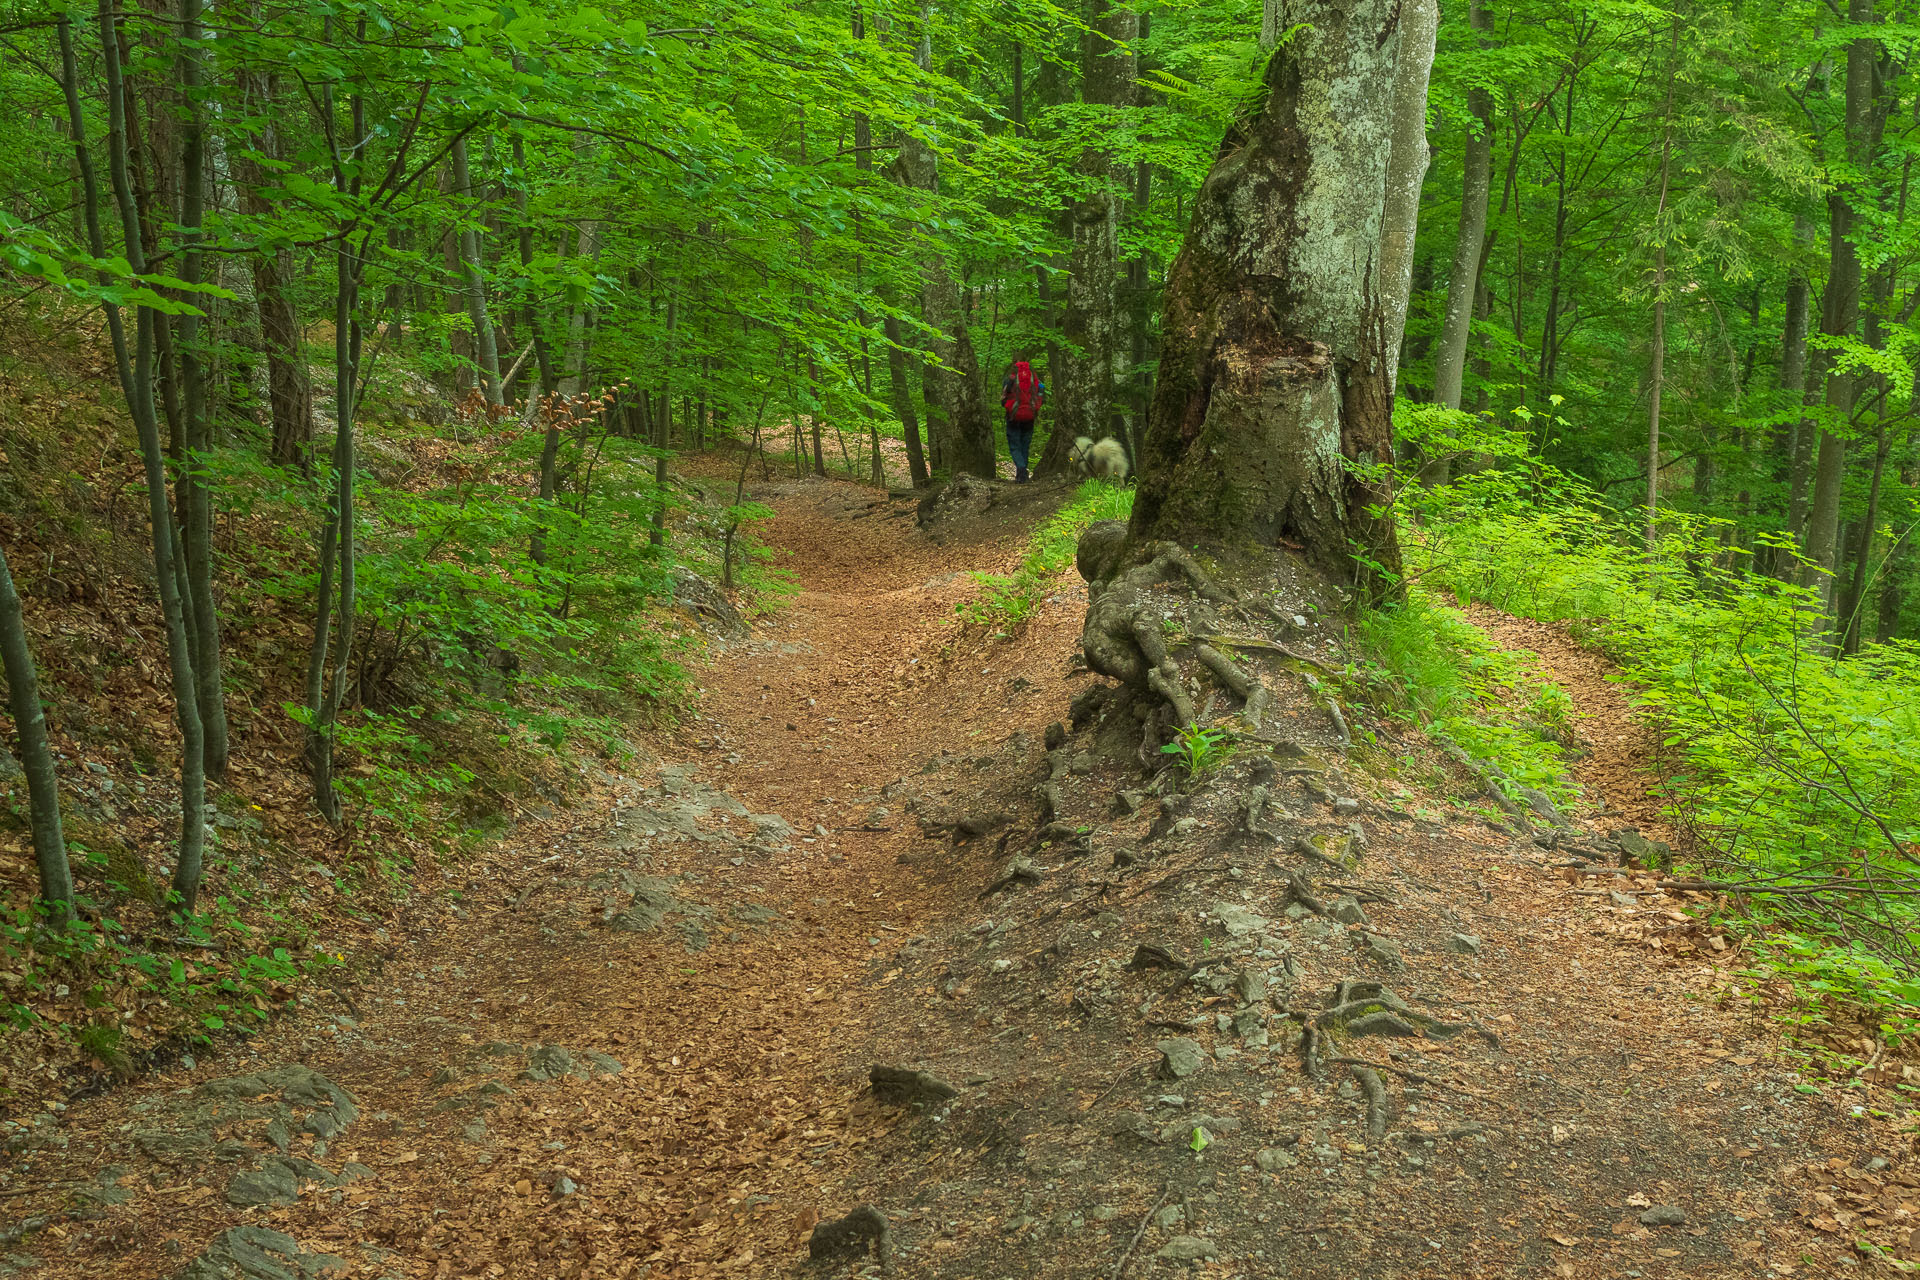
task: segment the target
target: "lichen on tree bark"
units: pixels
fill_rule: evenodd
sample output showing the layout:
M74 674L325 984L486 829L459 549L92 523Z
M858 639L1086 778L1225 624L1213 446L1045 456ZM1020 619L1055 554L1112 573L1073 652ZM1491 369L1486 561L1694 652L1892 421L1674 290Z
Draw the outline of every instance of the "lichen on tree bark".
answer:
M1135 544L1297 545L1321 568L1375 595L1399 568L1393 527L1382 511L1392 495L1378 468L1392 461L1391 412L1395 363L1405 309L1404 197L1425 167L1424 147L1414 148L1432 51L1432 0L1298 0L1284 15L1291 33L1269 61L1259 110L1229 130L1195 204L1193 222L1167 285L1160 378L1139 466L1141 479L1131 527Z

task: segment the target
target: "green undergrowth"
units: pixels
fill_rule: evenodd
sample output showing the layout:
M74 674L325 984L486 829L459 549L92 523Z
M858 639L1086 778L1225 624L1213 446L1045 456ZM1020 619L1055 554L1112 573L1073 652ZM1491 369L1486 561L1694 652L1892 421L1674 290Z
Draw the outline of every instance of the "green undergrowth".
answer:
M976 572L973 576L982 589L980 597L956 606L957 613L967 621L989 627L1002 636L1009 636L1029 619L1055 586L1059 575L1073 564L1078 539L1088 526L1104 520L1127 520L1131 514L1135 490L1090 478L1081 484L1069 501L1038 527L1020 564L1011 575Z
M1408 485L1401 500L1408 573L1417 595L1445 593L1461 604L1478 600L1519 615L1564 624L1617 662L1660 725L1677 766L1665 781L1671 820L1690 835L1696 863L1725 881L1752 887L1746 928L1770 971L1790 976L1809 999L1810 1018L1825 1017L1837 1007L1874 1009L1886 1036L1897 1039L1920 1031L1920 780L1913 749L1920 736L1920 649L1909 643L1868 644L1857 657L1837 657L1821 625L1818 592L1757 574L1752 558L1717 522L1680 513L1664 515L1653 547L1646 546L1639 513L1620 513L1585 483L1543 463L1507 439L1496 464L1436 488Z
M1525 803L1524 789L1538 790L1560 804L1574 799L1575 788L1566 770L1565 747L1572 739L1570 724L1571 701L1563 689L1528 672L1519 656L1499 647L1461 613L1415 587L1404 600L1357 617L1348 638L1355 659L1340 682L1347 694L1497 769L1488 780L1514 802ZM1444 775L1427 779L1438 791L1447 789Z
M317 478L263 462L258 441L239 436L199 461L233 536L221 564L228 704L270 724L287 751L236 750L231 785L215 788L202 910L176 921L162 902L171 845L141 847L123 835L128 814L172 793L165 724L135 719L86 729L88 753L113 772L111 800L89 798L90 775L62 776L70 855L81 897L75 923L53 932L25 893L0 898L0 1027L27 1037L0 1047L0 1107L24 1062L58 1063L43 1047L60 1040L118 1074L163 1047L255 1028L335 967L407 900L504 833L513 812L567 801L592 760L630 756L633 738L673 721L693 692L688 667L705 641L676 589L688 573L719 583L721 549L731 528L731 576L750 611L787 589L753 530L771 509L727 503L733 488L671 477L665 492L655 484L656 450L632 438L575 431L559 448L560 493L544 504L528 493L543 433L394 419L368 423L359 488L357 599L351 690L336 730L336 775L348 818L336 833L302 807L300 684L317 591L307 541L324 514ZM44 689L79 679L153 656L110 635L81 654L50 640L40 652ZM0 838L13 853L26 848L27 796L19 782L0 784ZM83 544L112 539L81 516ZM662 512L663 546L650 536Z

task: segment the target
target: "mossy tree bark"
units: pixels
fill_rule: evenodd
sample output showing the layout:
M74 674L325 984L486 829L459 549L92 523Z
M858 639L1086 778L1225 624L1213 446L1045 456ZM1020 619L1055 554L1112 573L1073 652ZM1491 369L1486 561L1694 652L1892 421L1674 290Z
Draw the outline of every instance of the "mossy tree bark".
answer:
M1297 544L1322 568L1374 595L1399 570L1388 483L1374 468L1392 461L1391 405L1410 277L1413 221L1427 156L1423 114L1437 18L1433 0L1294 0L1283 15L1290 33L1269 62L1261 108L1227 134L1196 203L1188 236L1167 282L1160 375L1144 448L1131 530L1134 541L1167 540L1189 545Z

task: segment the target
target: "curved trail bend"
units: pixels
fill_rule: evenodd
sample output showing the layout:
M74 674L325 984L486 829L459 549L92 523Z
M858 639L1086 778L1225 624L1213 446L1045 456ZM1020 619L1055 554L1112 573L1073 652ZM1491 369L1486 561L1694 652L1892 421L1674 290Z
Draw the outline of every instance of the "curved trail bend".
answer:
M980 901L999 863L993 844L928 841L906 803L950 815L988 792L1029 808L1041 736L1083 686L1066 675L1086 598L1067 586L1010 645L955 627L953 605L977 590L965 570L1009 567L1045 495L1019 490L968 538L937 547L913 528L911 507L836 481L777 485L769 534L799 593L707 667L699 712L674 731L659 762L601 771L588 802L519 828L417 912L374 976L215 1059L89 1101L11 1141L0 1175L0 1221L45 1220L17 1249L41 1261L26 1274L224 1280L790 1276L816 1221L872 1199L897 1215L909 1274L949 1279L1177 1275L1190 1257L1216 1276L1811 1277L1847 1268L1854 1231L1905 1232L1920 1183L1867 1161L1887 1135L1794 1095L1776 1034L1725 996L1735 974L1656 892L1612 893L1554 866L1562 858L1457 811L1418 821L1387 807L1367 808L1370 925L1409 942L1404 988L1415 1001L1484 1012L1500 1049L1369 1040L1355 1049L1393 1073L1387 1140L1364 1141L1365 1105L1351 1090L1305 1080L1281 1041L1240 1050L1225 966L1292 948L1267 1016L1276 1036L1338 980L1367 972L1345 925L1292 917L1282 850L1153 848L1180 875L1127 882L1106 857L1059 862L1037 890ZM932 1066L968 1088L945 1120L875 1105L864 1078L873 1060ZM1139 942L1213 958L1217 993L1124 963ZM1151 1079L1155 1042L1184 1028L1207 1043L1205 1074L1180 1083ZM1577 690L1623 762L1633 735L1594 677ZM1104 829L1119 769L1077 779L1068 797ZM1213 922L1234 893L1272 935L1223 936ZM1100 837L1115 848L1151 845L1145 810ZM1326 824L1325 804L1303 792L1289 801L1299 822ZM1684 1224L1643 1225L1646 1204L1684 1205ZM1185 1136L1194 1123L1214 1126L1217 1149L1196 1157ZM1440 940L1471 927L1476 953L1457 954ZM1500 638L1550 648L1520 626Z

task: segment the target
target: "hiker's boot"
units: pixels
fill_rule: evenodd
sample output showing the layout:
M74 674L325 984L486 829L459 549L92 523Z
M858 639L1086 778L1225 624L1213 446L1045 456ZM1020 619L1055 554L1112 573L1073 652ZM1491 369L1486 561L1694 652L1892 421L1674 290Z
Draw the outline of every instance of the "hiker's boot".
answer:
M1015 480L1016 484L1024 484L1028 482L1029 478L1028 470L1024 467L1016 468L1016 475Z

